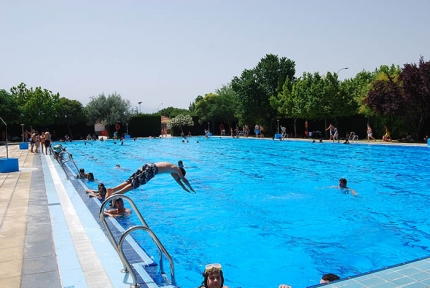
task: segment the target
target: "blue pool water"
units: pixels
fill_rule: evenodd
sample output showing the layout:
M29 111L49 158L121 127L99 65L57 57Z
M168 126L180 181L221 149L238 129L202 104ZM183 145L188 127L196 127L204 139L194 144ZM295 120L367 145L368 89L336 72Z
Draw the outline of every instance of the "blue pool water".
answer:
M328 142L316 143L305 141L274 141L268 140L194 137L187 143L182 143L180 138L128 140L122 146L111 141L85 143L75 142L65 144L78 166L94 173L96 178L110 187L124 181L138 168L148 162L168 161L174 163L183 159L188 177L197 194L185 193L168 174L158 175L147 184L126 194L133 199L148 223L174 259L177 284L182 288L195 287L203 280L201 274L205 263L222 263L227 285L231 287L277 287L281 283L288 283L295 288L316 285L324 273L334 273L343 278L422 257L429 256L430 228L427 221L430 192L428 161L430 152L429 147L401 147L392 145L342 144ZM357 191L357 195L346 194L335 188L340 177L347 178L349 187ZM127 226L138 222L134 215L121 223ZM114 169L118 162L123 169ZM157 259L156 252L147 251ZM96 189L97 183L92 183L90 187Z

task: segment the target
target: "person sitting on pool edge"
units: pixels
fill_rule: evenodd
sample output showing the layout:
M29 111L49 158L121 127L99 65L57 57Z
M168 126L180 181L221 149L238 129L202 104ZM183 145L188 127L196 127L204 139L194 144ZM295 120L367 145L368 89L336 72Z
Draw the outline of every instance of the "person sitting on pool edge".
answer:
M183 166L183 162L178 160L178 166L168 162L147 163L130 176L126 181L113 188L108 188L106 198L110 197L114 194L123 194L142 185L146 184L148 181L152 179L155 175L165 173L170 173L175 180L184 190L188 192L192 191L195 192L189 182L185 177L186 172ZM189 188L189 189L183 184L185 183Z
M224 278L221 264L215 263L217 264L209 264L205 266L205 270L202 275L204 278L202 284L198 287L201 288L228 288L228 286L224 286Z
M117 208L118 209L113 209L105 210L104 213L105 216L114 217L128 215L131 213L131 209L125 208L124 206L124 202L122 198L116 198L114 201L114 203Z

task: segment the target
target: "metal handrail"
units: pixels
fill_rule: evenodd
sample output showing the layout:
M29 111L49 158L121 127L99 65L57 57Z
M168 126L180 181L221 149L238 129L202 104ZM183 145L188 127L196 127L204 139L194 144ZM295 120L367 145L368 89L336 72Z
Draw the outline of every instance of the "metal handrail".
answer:
M132 232L139 229L147 232L160 251L160 257L159 264L162 275L164 272L162 257L164 253L170 264L171 280L172 284L175 285L174 264L172 258L159 240L155 234L149 227L134 203L129 196L122 195L116 195L118 196L113 196L105 200L101 205L99 212L99 217L105 228L108 233L109 238L112 244L115 248L120 258L123 263L124 267L122 271L126 273L129 272L133 279L134 283L131 287L141 287L137 282L136 276L129 262L126 258L123 252L123 242L126 236ZM126 230L120 238L117 244L115 239L106 221L106 217L104 215L104 208L109 202L113 201L118 198L126 199L131 205L136 214L143 225L134 226Z
M349 136L348 141L357 142L358 140L358 135L355 134L355 132L350 132Z
M7 128L7 124L0 116L0 120L2 121L5 126L5 140L6 154L6 158L10 158L8 156L8 137Z
M65 163L70 162L72 163L75 168L77 172L77 174L79 174L79 170L75 162L74 161L72 154L65 150L63 147L60 153L58 153L57 160L64 172L65 172L67 179L69 179L68 173L66 173L64 166ZM64 157L64 154L67 154L68 158L69 159L65 159ZM55 155L55 153L51 147L48 148L50 148L52 153Z

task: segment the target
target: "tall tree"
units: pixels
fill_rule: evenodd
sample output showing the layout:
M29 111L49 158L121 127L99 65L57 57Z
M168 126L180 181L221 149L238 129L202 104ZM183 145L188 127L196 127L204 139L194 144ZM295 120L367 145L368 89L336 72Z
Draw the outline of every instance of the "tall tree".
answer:
M17 98L5 90L4 89L0 89L0 107L1 115L0 115L7 124L15 124L19 123L22 118L21 115L21 110L20 110L18 105Z
M399 79L402 87L405 106L403 108L407 107L407 109L402 109L400 112L404 119L406 126L416 139L421 139L423 135L423 128L426 121L430 115L430 61L425 62L422 56L419 61L419 65L415 64L405 64L400 74Z
M241 77L234 77L232 81L232 87L235 93L236 101L238 105L236 114L241 124L257 122L264 125L273 131L276 118L277 107L272 107L269 100L271 96L276 96L281 90L287 78L293 81L295 72L295 62L284 57L279 59L277 55L269 54L259 62L255 68L249 70L247 69L242 72Z
M230 128L232 126L234 121L237 121L237 117L235 116L236 108L237 107L235 93L230 83L223 86L215 91L218 95L217 104L219 119L222 122L226 122Z
M40 126L45 126L50 125L55 123L55 115L56 113L55 108L60 97L59 93L52 93L52 91L39 87L33 88L28 89L24 83L22 83L17 86L11 88L11 92L14 97L16 97L18 103L22 108L22 115L25 124Z
M126 124L129 120L131 116L130 109L131 105L129 100L123 100L119 94L115 93L111 94L106 97L103 93L96 97L91 97L91 101L85 107L88 117L89 124L101 123L105 125L113 125L119 123Z
M71 138L73 134L69 126L88 121L83 105L79 101L75 100L71 100L64 97L60 97L54 108L56 112L54 116L55 118L55 123L58 125L66 125L70 136Z

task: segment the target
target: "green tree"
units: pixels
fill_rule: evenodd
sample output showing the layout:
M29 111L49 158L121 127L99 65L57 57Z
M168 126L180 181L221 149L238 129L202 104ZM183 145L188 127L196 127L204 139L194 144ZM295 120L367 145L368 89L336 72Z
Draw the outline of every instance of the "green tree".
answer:
M196 116L200 117L199 118L199 123L201 124L207 121L214 121L217 117L217 99L218 95L213 93L209 93L204 96L202 100L197 102L195 106L195 110Z
M189 111L194 115L196 115L196 110L195 112L197 102L201 101L202 99L203 101L203 96L199 95L198 95L195 100L194 102L190 103L189 107Z
M22 112L19 108L17 100L14 96L5 90L4 89L0 89L0 107L1 115L0 115L7 124L18 124L22 118L21 115Z
M255 68L248 70L247 69L242 72L241 77L234 77L232 81L232 87L235 93L237 107L237 111L236 115L242 124L247 122L252 123L256 122L269 127L269 131L273 129L276 116L277 107L272 107L269 100L271 96L276 96L281 90L287 78L293 80L295 72L295 62L284 57L280 58L276 55L268 54L259 62Z
M192 113L192 112L186 109L179 108L175 108L171 106L168 107L163 109L156 113L153 113L156 115L165 116L169 118L171 118L176 117L176 116L181 114L184 115L191 115Z
M18 103L21 107L22 115L25 124L35 125L36 126L46 126L51 125L55 123L55 115L56 113L55 108L60 97L59 93L52 94L52 91L39 87L33 88L28 89L24 83L20 83L17 87L12 87L11 90L12 95L15 97Z
M223 86L215 91L218 95L217 104L219 119L222 122L226 122L230 128L232 126L234 121L237 121L237 117L235 116L236 108L237 107L235 93L230 83Z
M54 108L56 112L55 113L55 123L58 125L66 125L71 138L73 134L71 130L70 126L73 125L84 122L88 122L88 119L85 113L84 107L79 101L75 100L71 100L64 97L60 97Z
M129 100L123 100L119 94L115 93L111 94L106 97L103 93L96 97L91 97L91 101L89 102L85 108L88 118L88 124L92 125L98 123L106 125L112 125L120 123L125 124L128 122L131 117L130 109L131 105Z
M170 120L170 126L173 127L179 127L182 133L183 133L183 127L188 126L194 126L194 123L192 117L189 115L184 115L180 114Z

